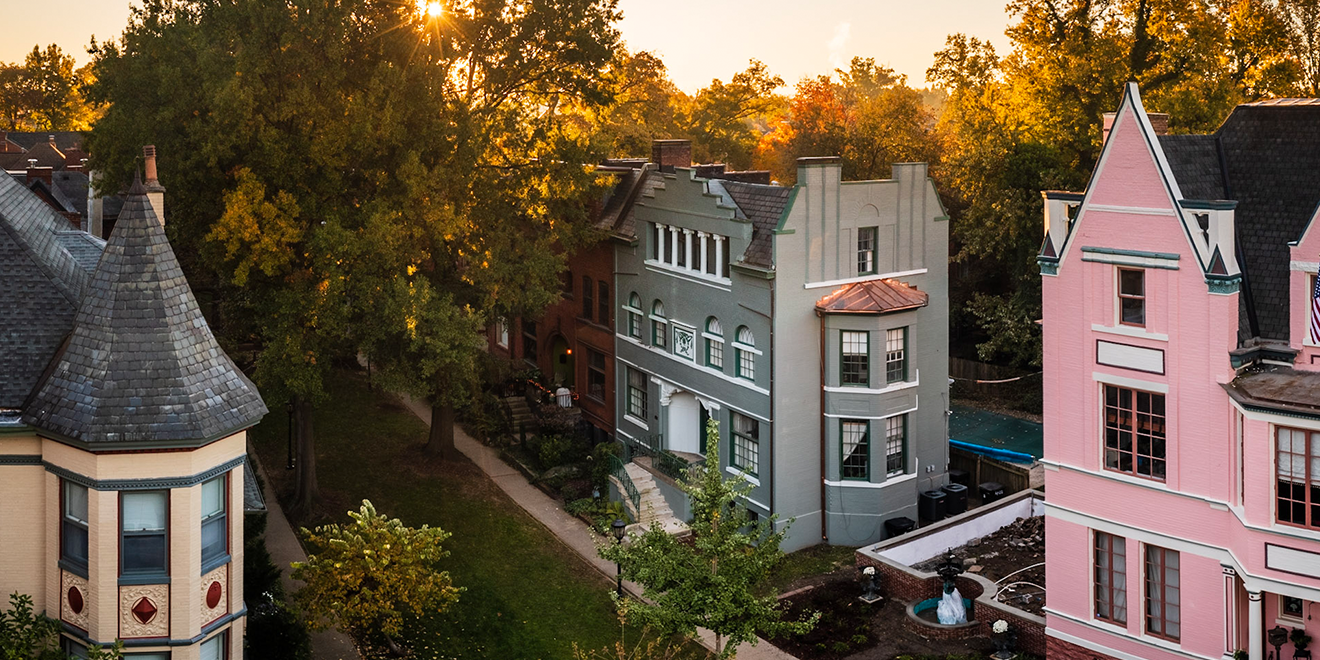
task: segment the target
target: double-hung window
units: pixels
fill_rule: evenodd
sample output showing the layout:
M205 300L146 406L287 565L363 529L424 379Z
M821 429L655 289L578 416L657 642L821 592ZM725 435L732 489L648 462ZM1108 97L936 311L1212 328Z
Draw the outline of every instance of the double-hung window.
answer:
M121 493L121 573L126 576L134 575L161 576L168 574L167 530L168 506L168 491L132 491Z
M858 228L857 239L857 275L867 275L876 273L876 243L877 227L872 227Z
M646 420L647 410L647 375L639 370L628 368L627 398L627 414L642 420Z
M1119 624L1125 624L1127 620L1126 612L1127 600L1125 538L1097 531L1094 534L1094 599L1095 617Z
M503 318L498 318L496 324L496 342L497 346L508 349L509 344L509 328L507 319Z
M841 354L841 384L846 385L856 385L865 386L869 385L869 336L867 332L849 331L844 330L841 336L842 343Z
M1144 270L1118 268L1118 284L1119 320L1121 324L1141 327L1145 327L1145 301Z
M755 355L753 351L755 344L754 334L745 326L739 326L735 334L736 372L737 376L749 380L755 380Z
M721 325L717 318L711 317L706 322L705 344L706 365L717 370L723 370L723 349L724 345Z
M1179 552L1154 546L1147 545L1145 566L1146 572L1146 607L1145 616L1147 633L1175 641L1180 638L1180 589Z
M530 362L535 363L537 359L537 331L535 321L523 319L521 322L523 335L523 358Z
M651 316L652 330L652 345L664 349L667 345L667 335L668 325L663 304L660 300L653 301Z
M904 473L906 467L905 454L907 431L907 413L885 419L885 425L886 474L891 476Z
M841 420L841 466L840 475L842 479L851 479L868 480L870 475L869 462L869 422L864 420Z
M588 357L587 374L588 379L587 396L597 400L603 401L606 381L606 358L602 352L587 348Z
M907 380L907 363L906 359L907 337L906 327L886 330L886 383L902 382Z
M592 279L587 276L582 276L582 317L586 320L590 321L595 310L595 306L593 300L593 286Z
M227 630L207 640L200 645L200 660L221 660L226 657L229 633Z
M227 513L227 502L228 474L224 474L202 483L202 508L201 529L202 551L201 561L204 571L213 566L223 562L228 552Z
M759 459L759 424L756 420L733 411L731 415L732 437L731 463L733 467L742 469L753 475L757 475Z
M1276 452L1277 518L1279 522L1311 527L1320 527L1320 433L1282 427L1276 427Z
M598 314L597 323L604 326L610 326L610 311L611 307L610 300L609 284L604 280L597 281L598 291L597 301L598 307Z
M85 572L88 564L88 490L85 486L69 481L63 481L63 509L61 533L61 560Z
M1106 469L1163 481L1166 473L1166 441L1165 398L1163 394L1149 393L1105 384L1105 465Z
M640 340L642 336L642 318L641 297L635 292L629 295L628 306L624 308L628 315L628 334L631 338Z

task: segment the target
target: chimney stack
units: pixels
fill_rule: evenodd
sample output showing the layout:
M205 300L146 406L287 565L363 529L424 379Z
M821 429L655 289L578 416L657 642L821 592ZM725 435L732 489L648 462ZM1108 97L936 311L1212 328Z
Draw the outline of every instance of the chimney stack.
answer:
M149 202L159 221L164 225L165 221L163 202L165 189L159 182L156 158L157 154L155 145L145 145L143 149L145 176L146 180L144 184Z
M691 151L691 141L684 139L667 139L663 140L653 140L652 161L659 167L660 171L672 173L675 167L687 168L692 166Z

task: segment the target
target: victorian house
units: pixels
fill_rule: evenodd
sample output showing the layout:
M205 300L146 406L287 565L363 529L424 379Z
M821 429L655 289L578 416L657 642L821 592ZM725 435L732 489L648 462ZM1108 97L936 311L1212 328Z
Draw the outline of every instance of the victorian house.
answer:
M163 229L163 190L155 179L154 151L147 158L147 186L137 182L128 193L119 221L107 242L72 227L47 204L8 175L0 175L0 502L0 594L31 594L36 609L61 622L64 650L79 657L90 644L108 645L121 638L134 659L206 660L243 658L243 517L247 479L245 432L268 412L256 389L219 347L198 307Z
M1262 660L1280 643L1283 657L1298 657L1286 637L1292 629L1320 632L1311 619L1320 588L1320 338L1307 328L1316 308L1315 281L1320 243L1320 100L1277 100L1242 105L1211 135L1162 135L1143 108L1137 87L1131 83L1109 125L1099 161L1085 193L1045 192L1045 236L1040 259L1043 280L1047 577L1051 592L1046 617L1050 658L1230 659L1239 650Z
M743 474L754 487L746 503L753 516L776 515L781 526L795 519L783 548L789 551L822 542L855 546L882 539L885 519L916 516L918 492L944 485L947 460L947 218L923 164L895 164L889 181L843 182L839 158L801 158L796 187L772 185L766 173L729 173L720 166L692 166L683 143L661 144L619 226L614 250L616 430L630 462L616 476L619 494L642 521L680 522L688 517L687 501L674 484L684 469L711 454L704 429L711 419L720 429L719 467L727 475Z

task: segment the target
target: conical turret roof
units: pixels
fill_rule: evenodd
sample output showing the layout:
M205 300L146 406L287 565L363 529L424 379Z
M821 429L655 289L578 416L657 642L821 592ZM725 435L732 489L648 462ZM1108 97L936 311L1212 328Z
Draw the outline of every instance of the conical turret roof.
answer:
M63 439L90 444L129 444L143 446L196 446L231 434L253 425L268 411L255 386L220 348L206 322L140 182L135 181L101 259L85 291L67 345L24 407L23 422Z

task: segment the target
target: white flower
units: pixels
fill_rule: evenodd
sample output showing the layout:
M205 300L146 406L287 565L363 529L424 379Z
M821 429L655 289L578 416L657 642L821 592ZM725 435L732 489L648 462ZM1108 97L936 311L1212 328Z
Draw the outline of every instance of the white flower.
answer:
M992 631L997 634L1002 634L1007 632L1009 626L1005 620L1000 619L995 622L992 626Z
M875 569L873 566L869 566L863 569L863 574L867 576L873 576L875 573Z

